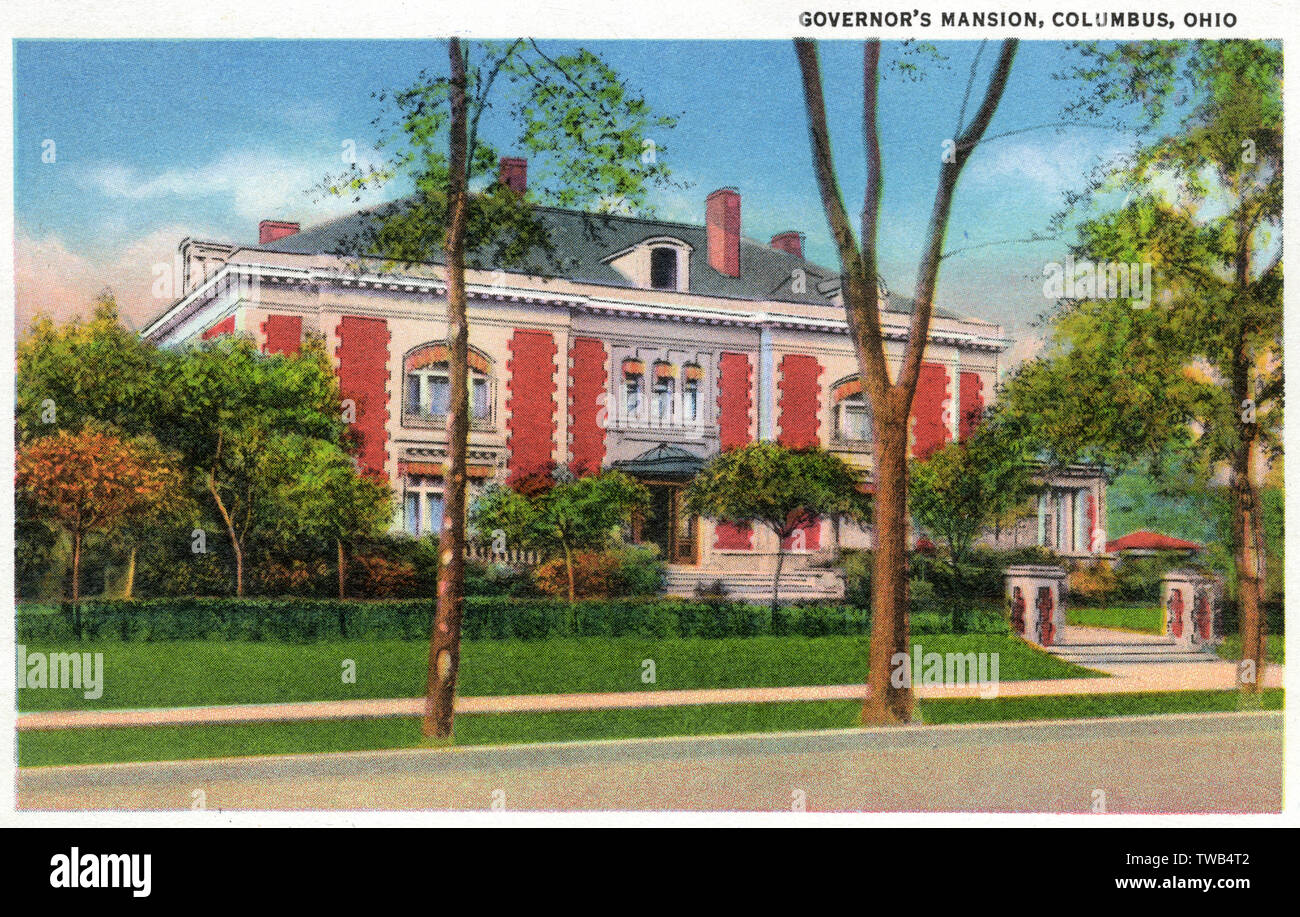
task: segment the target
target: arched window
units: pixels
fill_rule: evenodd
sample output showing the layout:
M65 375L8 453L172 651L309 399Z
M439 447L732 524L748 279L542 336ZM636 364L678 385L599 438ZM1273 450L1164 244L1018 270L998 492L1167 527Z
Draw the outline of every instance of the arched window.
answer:
M449 353L445 344L437 343L420 347L408 354L404 361L405 374L403 411L404 417L419 420L439 421L450 413L450 396ZM486 357L472 349L469 353L469 385L471 420L478 425L491 424L493 417L494 390L490 364Z
M651 249L651 287L655 289L674 290L678 289L678 253L675 248L660 246Z
M873 428L870 404L862 388L860 379L853 377L837 384L833 387L834 419L834 433L837 441L855 444L870 444L873 440Z

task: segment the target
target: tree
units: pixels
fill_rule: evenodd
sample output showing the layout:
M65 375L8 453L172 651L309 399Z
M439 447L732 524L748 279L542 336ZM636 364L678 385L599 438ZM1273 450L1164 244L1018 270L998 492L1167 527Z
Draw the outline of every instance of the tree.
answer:
M346 598L347 548L352 541L382 536L393 516L393 494L386 480L360 473L353 458L335 443L294 436L279 439L269 460L276 468L272 475L276 490L272 496L280 541L306 539L323 542L335 548L339 599Z
M759 442L729 450L714 457L693 479L686 495L690 512L732 524L762 524L775 534L778 541L777 560L773 580L771 615L775 627L779 602L779 582L788 543L821 517L859 519L866 518L868 502L852 469L838 457L818 447L795 450L770 442Z
M90 320L57 324L46 316L35 318L26 336L17 343L16 414L19 441L46 435L57 429L80 430L88 418L117 430L129 437L152 433L163 393L157 385L159 365L163 358L157 350L121 324L117 304L111 293L106 291L96 299Z
M16 486L48 520L67 534L72 544L72 571L71 600L75 608L80 600L80 571L83 542L88 534L105 532L149 508L174 478L174 472L152 451L140 449L110 433L89 429L74 434L64 430L29 442L20 449L16 462Z
M667 182L668 170L659 158L665 149L647 136L652 129L667 131L675 119L654 116L644 98L630 90L601 58L587 50L551 57L532 40L464 45L454 37L448 41L448 76L422 75L414 85L394 95L396 129L380 143L395 153L381 166L360 164L340 179L325 181L324 190L334 194L356 192L404 174L414 178L415 195L380 211L359 238L346 241L343 253L379 257L385 266L444 260L446 271L450 398L448 460L437 604L430 642L423 734L443 741L452 737L463 599L467 446L470 421L465 263L501 270L519 266L551 251L544 227L533 210L534 201L617 212L642 208L649 185ZM479 133L482 114L504 100L511 105L520 147L543 158L545 180L522 196L494 181L482 192L470 193L471 184L496 168L496 150ZM515 90L505 100L496 97L503 81Z
M531 496L511 487L491 486L475 501L470 513L471 523L479 533L503 532L507 538L524 547L538 550L547 556L563 556L568 584L568 599L571 605L575 599L574 552L582 550L596 550L606 544L612 532L630 523L634 512L645 512L651 498L644 485L622 472L612 471L570 479L562 472L557 473L558 481L546 488L530 488Z
M1272 41L1125 42L1114 46L1082 45L1083 62L1073 72L1088 88L1078 107L1094 116L1117 108L1116 118L1136 107L1142 133L1138 150L1125 166L1079 197L1109 209L1081 223L1075 254L1096 262L1150 265L1159 296L1150 304L1100 296L1091 291L1064 302L1053 322L1055 348L1047 357L1025 367L1008 388L1018 410L1033 418L1056 457L1099 456L1121 465L1145 460L1158 470L1171 452L1207 479L1226 469L1231 500L1233 561L1246 664L1238 669L1241 690L1258 691L1265 660L1261 603L1264 587L1265 526L1259 483L1261 455L1280 459L1282 422L1282 49ZM1128 197L1114 207L1117 193Z
M890 659L909 650L907 531L908 461L908 421L927 342L945 234L959 175L984 135L1003 94L1019 42L1003 40L982 100L969 124L963 124L966 105L940 167L939 183L923 243L907 340L896 379L891 380L885 355L880 313L877 238L882 202L883 180L878 118L881 43L876 39L863 43L863 130L867 169L860 238L856 238L841 193L832 154L817 46L811 39L796 39L794 45L801 73L814 167L822 204L840 260L842 297L866 393L872 407L874 440L873 456L875 563L873 582L873 616L868 673L869 691L862 711L863 724L891 724L911 720L913 701L910 686L898 687L890 683ZM970 85L974 84L980 55L971 66Z
M159 439L177 444L193 473L197 487L213 505L230 541L235 567L236 596L244 595L246 542L261 529L274 525L278 508L273 495L295 471L274 458L295 436L342 446L346 440L338 384L322 342L309 337L298 354L269 356L258 353L253 341L243 338L221 338L202 347L172 354L160 383L166 388L166 413L158 419Z
M988 527L1007 515L1041 488L1033 479L1034 466L1026 449L1026 441L1011 424L1003 423L995 413L966 441L947 444L923 461L913 461L910 471L909 505L916 527L946 547L947 562L959 594L964 591L964 569L979 538ZM963 605L955 600L952 605L954 631L962 632Z
M141 466L156 469L156 486L139 496L131 511L123 514L114 530L126 543L127 555L127 567L123 582L122 598L127 599L133 598L139 547L161 529L166 529L193 512L195 507L189 491L184 471L179 465L179 456L165 450L151 437L141 437L131 442Z

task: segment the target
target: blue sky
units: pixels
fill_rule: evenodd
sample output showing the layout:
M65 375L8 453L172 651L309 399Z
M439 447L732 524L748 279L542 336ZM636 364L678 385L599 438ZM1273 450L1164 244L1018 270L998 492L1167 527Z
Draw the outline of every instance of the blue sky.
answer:
M153 264L168 260L184 235L254 243L259 218L289 219L309 224L340 212L342 201L315 201L305 190L319 177L340 167L343 144L351 140L363 153L376 138L374 90L409 86L422 68L441 68L446 51L440 42L391 41L57 42L16 43L15 207L19 321L38 308L70 316L107 283L132 315L150 315L163 305L149 298ZM690 188L660 193L653 202L665 218L701 222L706 194L726 184L740 188L744 234L763 240L786 228L804 231L808 257L829 265L837 264L815 188L795 56L788 42L626 42L583 42L602 55L661 112L680 114L679 126L663 138L667 163ZM1097 155L1112 156L1129 138L1102 129L1037 129L988 143L973 156L958 188L947 248L1021 238L1044 227L1067 189L1078 186ZM941 145L953 132L975 42L940 44L948 58L919 83L888 76L881 91L885 191L881 270L893 290L910 293L939 168ZM1044 307L1042 266L1064 257L1063 243L991 245L944 261L937 301L972 316L1003 322L1017 336ZM862 182L860 43L823 42L822 64L841 185L851 214L860 208ZM1055 121L1077 87L1051 78L1070 60L1061 42L1023 42L991 134ZM514 132L503 117L485 127L487 135L502 151L511 151ZM991 45L983 56L977 98L995 54ZM42 162L43 141L55 141L56 162Z

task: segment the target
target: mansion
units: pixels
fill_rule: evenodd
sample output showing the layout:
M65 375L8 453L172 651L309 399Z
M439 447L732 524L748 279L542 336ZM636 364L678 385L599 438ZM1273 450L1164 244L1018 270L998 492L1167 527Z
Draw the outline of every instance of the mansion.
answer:
M471 489L561 465L576 473L615 467L643 480L652 494L652 510L632 528L631 539L657 545L669 565L668 590L684 595L719 580L736 596L769 589L777 545L771 532L693 517L684 510L683 490L705 461L722 450L764 439L795 447L820 444L861 470L869 487L872 425L842 307L838 271L804 260L802 233L783 231L765 244L742 235L740 192L722 187L702 201L702 225L537 208L553 248L549 268L467 269L472 417L469 452ZM225 334L249 335L266 353L293 353L308 334L324 338L351 411L362 469L388 478L399 498L395 525L414 535L441 530L449 396L443 268L437 263L370 272L346 252L371 218L363 212L307 228L265 219L256 245L187 239L180 246L184 294L147 327L143 336L161 346L179 346ZM1007 347L1000 326L936 308L911 418L911 449L918 458L970 433L995 391ZM1098 469L1078 466L1053 477L1036 514L999 538L1003 546L1045 544L1065 555L1083 556L1105 550L1105 485ZM781 590L790 598L842 596L842 579L830 563L839 548L871 547L871 530L822 520L792 539ZM882 300L887 357L898 367L912 303L890 294ZM525 191L527 162L505 157L500 178L518 192Z

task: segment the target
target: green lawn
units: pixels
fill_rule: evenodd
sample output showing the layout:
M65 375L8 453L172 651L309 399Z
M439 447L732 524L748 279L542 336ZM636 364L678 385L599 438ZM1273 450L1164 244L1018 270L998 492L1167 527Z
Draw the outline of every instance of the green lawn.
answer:
M1265 634L1267 661L1280 664L1285 663L1285 636L1281 634ZM1235 661L1241 659L1242 652L1242 640L1239 634L1227 635L1218 649L1218 653L1222 658Z
M1159 607L1114 607L1102 608L1069 606L1067 610L1067 624L1109 628L1155 634L1163 634L1163 610Z
M427 653L425 642L348 640L303 644L201 641L145 643L98 642L63 646L27 645L27 652L102 652L105 668L103 697L89 701L77 690L19 689L18 707L21 711L192 706L365 698L415 697L423 694ZM703 639L586 638L540 641L482 641L464 643L459 690L463 696L487 695L862 683L865 677L868 643L866 636ZM1001 680L1089 677L1096 674L1062 661L1013 638L997 635L922 635L914 640L928 652L998 652ZM356 684L342 682L344 660L356 663ZM642 682L644 660L654 660L655 683Z
M409 748L421 745L419 722L412 717L377 720L250 725L164 727L19 733L18 754L19 766L172 760L236 756ZM530 714L463 715L455 721L458 746L688 735L753 733L854 727L861 705L852 701L694 706L652 709ZM1239 709L1237 692L1225 691L919 702L920 720L929 724L1109 716ZM1265 709L1282 709L1283 691L1275 689L1263 692L1259 705Z

